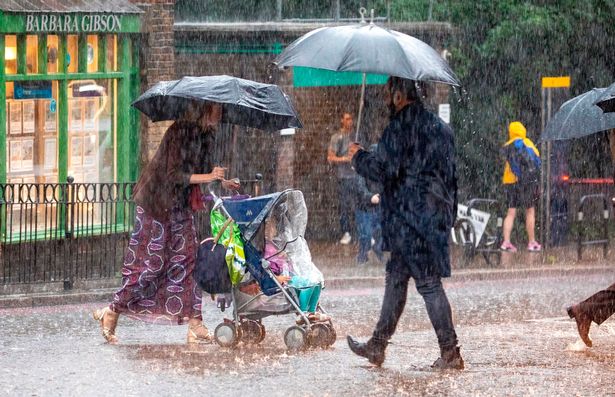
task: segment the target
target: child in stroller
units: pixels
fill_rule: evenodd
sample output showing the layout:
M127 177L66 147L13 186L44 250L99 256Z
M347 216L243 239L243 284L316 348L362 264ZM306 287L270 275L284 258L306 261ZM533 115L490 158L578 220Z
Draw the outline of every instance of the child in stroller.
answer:
M291 260L280 245L284 240L284 235L278 231L285 229L284 223L288 221L284 219L285 213L285 206L281 205L271 212L265 223L265 240L264 257L269 263L269 267L276 276L277 280L287 284L292 288L298 299L299 306L302 312L306 314L309 320L313 322L321 322L330 320L329 316L321 311L317 311L320 295L322 288L322 274L318 271L312 275L311 279L299 276L292 266ZM297 320L297 324L303 324L303 316L299 316Z
M336 336L331 319L318 303L324 279L322 274L312 262L308 246L303 236L307 225L307 209L301 192L297 190L288 190L278 193L240 200L217 199L214 207L236 223L241 234L244 246L246 274L242 281L230 289L227 299L233 300L233 320L227 319L216 327L213 337L220 346L235 346L239 341L259 343L264 339L265 329L261 319L268 316L295 313L299 318L284 334L285 345L291 350L303 349L309 346L327 347L335 342Z

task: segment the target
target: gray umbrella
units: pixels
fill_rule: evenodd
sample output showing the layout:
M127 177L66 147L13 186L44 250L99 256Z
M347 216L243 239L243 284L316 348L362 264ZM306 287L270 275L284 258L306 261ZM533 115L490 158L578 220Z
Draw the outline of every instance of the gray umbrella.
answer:
M299 66L341 71L360 72L364 73L357 122L356 137L358 138L360 129L366 80L365 73L373 73L399 77L415 80L442 83L457 86L461 85L445 60L432 47L420 40L408 35L381 27L373 23L373 9L372 13L372 22L368 23L364 20L365 9L361 8L362 23L351 25L321 28L311 31L294 41L273 61L278 67Z
M583 137L589 135L599 132L615 128L615 113L603 113L600 108L594 105L600 96L605 92L606 88L594 88L594 89L571 99L564 103L553 117L549 121L540 139L544 141L563 140Z
M595 104L601 108L605 113L610 112L615 112L615 83L606 88L602 95L600 96Z
M179 119L191 104L220 103L223 108L222 122L272 131L288 128L303 128L288 96L277 85L265 84L229 76L220 76L184 77L179 80L160 82L148 90L131 104L154 121Z
M370 23L331 27L325 27L314 30L302 36L289 45L274 61L279 67L294 66L303 66L338 71L349 71L390 75L415 80L437 82L456 86L460 85L458 79L440 54L427 44L411 36Z

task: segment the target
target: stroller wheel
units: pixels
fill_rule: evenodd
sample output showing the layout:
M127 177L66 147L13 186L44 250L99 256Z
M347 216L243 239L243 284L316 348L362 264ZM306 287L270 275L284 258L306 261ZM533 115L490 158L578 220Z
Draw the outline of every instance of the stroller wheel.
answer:
M260 343L264 340L266 335L266 331L265 327L262 323L258 322L259 327L261 331L260 336L260 338L254 343Z
M329 323L324 325L328 326L327 327L329 332L328 336L329 336L327 344L327 346L331 346L336 342L337 336L337 335L332 323Z
M216 328L214 332L214 338L217 344L222 347L232 347L236 346L239 341L239 335L238 331L233 323L225 322L219 324Z
M261 342L264 338L264 326L258 322L253 320L243 320L240 325L241 333L241 337L245 342L250 343L257 344Z
M298 326L294 325L287 329L284 335L284 341L288 349L292 351L299 351L305 349L307 345L307 335L306 331L302 328Z
M311 330L308 334L308 341L310 346L315 347L325 348L329 346L330 336L331 332L328 326L324 323L316 323L311 326Z

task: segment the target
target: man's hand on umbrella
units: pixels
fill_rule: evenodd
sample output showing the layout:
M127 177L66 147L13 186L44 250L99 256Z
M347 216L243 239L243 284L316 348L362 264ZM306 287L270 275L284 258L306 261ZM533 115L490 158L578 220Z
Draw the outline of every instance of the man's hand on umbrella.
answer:
M352 159L356 153L360 150L364 150L364 148L359 144L355 142L349 144L348 155L350 157L351 161Z
M238 190L240 187L241 186L240 181L238 178L233 178L235 179L227 180L223 180L222 183L222 187L228 190Z

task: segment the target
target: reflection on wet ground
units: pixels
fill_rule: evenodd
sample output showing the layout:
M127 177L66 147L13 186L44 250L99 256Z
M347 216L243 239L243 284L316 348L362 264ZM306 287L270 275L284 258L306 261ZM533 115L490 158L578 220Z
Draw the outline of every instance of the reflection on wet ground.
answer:
M343 337L350 333L363 339L369 336L381 304L382 289L326 290L322 302L334 317L339 339L332 348L291 354L286 352L282 337L284 330L294 323L294 316L266 317L267 337L261 346L239 345L238 349L223 349L215 345L184 345L186 327L156 326L121 317L118 328L119 346L103 344L99 325L91 319L90 311L97 305L80 305L0 310L0 395L14 396L101 395L120 394L130 396L172 395L183 396L193 393L204 395L448 395L613 395L615 374L615 320L611 319L599 327L591 327L595 347L588 349L579 344L574 322L565 316L564 306L587 296L615 280L615 271L587 276L454 282L447 284L447 293L454 309L458 333L467 369L461 372L432 372L429 366L440 354L422 302L416 291L411 289L406 310L391 345L383 368L373 368L348 350ZM222 314L208 301L205 311L205 323L213 329L222 319Z

